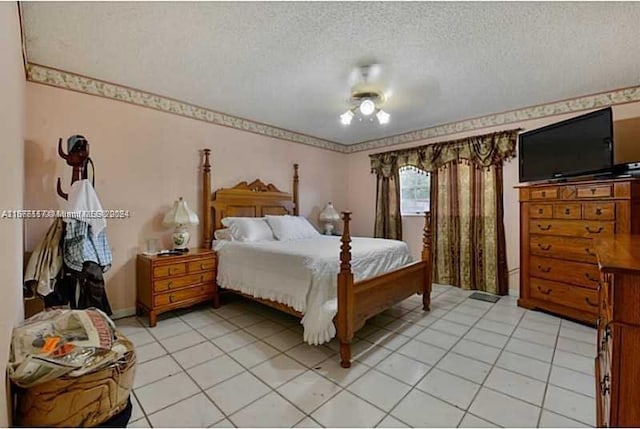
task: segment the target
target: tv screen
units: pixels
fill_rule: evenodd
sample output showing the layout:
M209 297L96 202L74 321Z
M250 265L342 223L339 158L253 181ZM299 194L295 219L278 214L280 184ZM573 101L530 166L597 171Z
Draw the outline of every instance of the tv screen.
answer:
M612 114L611 108L607 108L525 133L519 135L519 152L520 182L527 182L538 181L610 171L613 166L613 148L612 143L613 137Z

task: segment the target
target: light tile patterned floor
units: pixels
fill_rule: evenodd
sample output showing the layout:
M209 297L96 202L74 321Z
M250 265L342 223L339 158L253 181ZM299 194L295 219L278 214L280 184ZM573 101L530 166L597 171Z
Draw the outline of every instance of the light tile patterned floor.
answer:
M369 321L357 334L352 369L342 369L339 365L336 342L314 347L302 343L302 331L297 320L284 314L252 302L237 300L215 310L203 306L163 315L155 328L147 328L146 319L128 318L115 322L135 344L139 361L134 389L134 409L130 427L273 427L404 427L411 426L467 427L500 426L523 427L586 427L595 425L595 412L593 359L596 337L594 329L542 313L517 308L514 297L504 297L496 304L467 299L470 292L447 286L435 285L433 292L431 313L421 311L421 297L413 297Z

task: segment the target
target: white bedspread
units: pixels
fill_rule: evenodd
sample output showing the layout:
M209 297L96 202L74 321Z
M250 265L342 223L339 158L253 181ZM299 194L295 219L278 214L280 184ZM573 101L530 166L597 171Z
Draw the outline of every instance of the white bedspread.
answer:
M257 297L276 301L287 305L304 314L302 321L304 329L304 340L310 344L321 344L331 340L336 334L332 321L337 311L337 276L339 269L340 237L321 236L317 238L292 241L239 242L235 241L216 241L213 248L218 252L218 267L217 282L222 287L238 291ZM397 269L413 261L405 242L392 240L365 238L352 238L352 271L356 282Z

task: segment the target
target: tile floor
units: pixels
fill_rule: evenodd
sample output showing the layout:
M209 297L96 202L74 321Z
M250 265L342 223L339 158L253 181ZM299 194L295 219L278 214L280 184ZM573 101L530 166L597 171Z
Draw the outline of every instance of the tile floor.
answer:
M255 303L238 300L214 310L203 306L163 315L156 328L148 328L146 319L129 318L116 321L122 331L135 343L139 360L134 388L134 408L130 427L377 427L493 427L586 427L595 425L595 410L593 361L596 337L594 329L542 313L517 308L514 297L504 297L495 304L468 299L469 292L448 286L435 285L433 292L431 313L423 313L419 296L409 299L371 320L359 331L353 348L355 360L350 370L340 368L335 340L324 346L308 346L302 342L302 332L297 319Z

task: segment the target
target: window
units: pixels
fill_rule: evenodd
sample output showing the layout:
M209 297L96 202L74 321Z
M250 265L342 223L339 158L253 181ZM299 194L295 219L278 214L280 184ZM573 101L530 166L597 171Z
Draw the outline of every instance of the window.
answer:
M431 182L429 173L415 167L409 166L400 168L400 179L401 215L422 214L430 209L430 188Z

